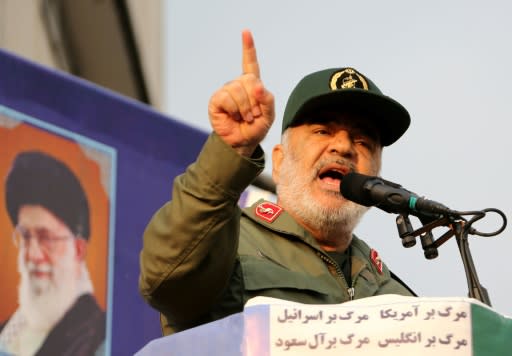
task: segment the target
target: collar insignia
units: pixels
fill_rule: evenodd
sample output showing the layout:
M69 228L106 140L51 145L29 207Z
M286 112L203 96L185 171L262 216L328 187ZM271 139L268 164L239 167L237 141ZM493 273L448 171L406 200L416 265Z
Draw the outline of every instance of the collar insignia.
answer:
M358 72L351 68L347 68L337 72L332 75L330 81L330 88L333 90L353 89L356 88L366 90L368 90L368 85L366 79Z
M381 276L383 273L383 264L381 259L377 251L373 249L371 249L370 254L370 258L372 262L378 271Z
M270 223L271 223L279 216L283 209L279 206L273 203L269 202L265 202L258 204L255 209L255 214L262 219Z

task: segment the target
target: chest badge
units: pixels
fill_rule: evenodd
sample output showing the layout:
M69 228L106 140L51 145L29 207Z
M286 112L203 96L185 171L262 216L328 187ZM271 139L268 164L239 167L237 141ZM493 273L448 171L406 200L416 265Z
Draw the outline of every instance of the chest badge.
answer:
M270 223L271 223L280 215L283 210L281 207L273 203L269 202L265 202L258 204L255 209L255 214L260 218Z
M377 251L373 249L371 249L370 254L370 258L372 262L376 268L378 270L379 274L383 274L383 264L381 259Z

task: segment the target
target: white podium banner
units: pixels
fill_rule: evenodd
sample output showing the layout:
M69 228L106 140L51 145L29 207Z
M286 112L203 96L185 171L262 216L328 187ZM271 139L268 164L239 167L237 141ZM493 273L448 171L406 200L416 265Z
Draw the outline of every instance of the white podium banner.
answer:
M367 298L336 305L309 305L262 297L250 300L246 305L243 312L166 337L154 340L138 352L136 356L179 355L240 356L326 355L369 355L460 356L464 355L479 356L512 356L512 319L499 314L487 306L473 299L465 298L421 298L387 295Z
M346 352L352 355L411 355L415 354L443 356L460 355L472 355L471 313L470 304L461 299L406 298L398 296L380 296L337 305L307 305L273 300L265 298L252 300L246 308L259 304L270 304L269 323L270 345L270 356L291 355L338 355Z

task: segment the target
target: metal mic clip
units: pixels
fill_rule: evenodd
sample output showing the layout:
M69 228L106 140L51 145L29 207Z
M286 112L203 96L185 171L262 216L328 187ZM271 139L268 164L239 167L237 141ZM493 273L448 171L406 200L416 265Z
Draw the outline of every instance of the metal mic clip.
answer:
M420 235L420 240L424 251L424 255L426 259L433 259L438 257L438 250L436 246L435 248L433 235L431 231L428 231Z
M401 214L396 217L396 223L400 239L401 238L403 247L410 248L416 244L416 240L414 234L413 236L414 229L409 219L408 215Z
M434 242L434 238L432 232L428 230L428 227L424 227L415 231L410 221L409 216L404 214L397 215L396 222L398 232L404 247L409 248L416 245L416 236L420 236L421 245L424 251L424 256L428 259L433 259L438 257L438 250Z

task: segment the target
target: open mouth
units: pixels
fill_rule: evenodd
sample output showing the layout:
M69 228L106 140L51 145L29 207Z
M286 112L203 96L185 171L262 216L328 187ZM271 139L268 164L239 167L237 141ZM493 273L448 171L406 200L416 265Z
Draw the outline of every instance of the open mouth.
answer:
M318 176L321 181L327 184L336 186L336 189L339 189L339 186L345 174L347 173L348 169L347 169L340 167L326 166L320 171Z
M343 174L339 171L333 170L329 170L319 175L319 178L323 180L337 180L341 181L343 177Z

